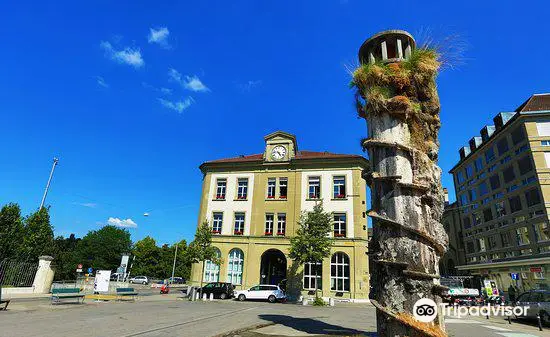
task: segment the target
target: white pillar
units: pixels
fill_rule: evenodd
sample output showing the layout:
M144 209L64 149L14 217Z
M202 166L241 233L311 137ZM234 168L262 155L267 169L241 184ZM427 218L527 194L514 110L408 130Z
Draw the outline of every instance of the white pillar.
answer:
M54 275L54 271L51 267L51 262L54 258L50 256L39 256L39 265L33 283L33 292L36 293L45 294L50 292L50 289L53 282Z
M202 299L204 301L208 300L207 299L207 295L208 294L204 293Z
M382 60L386 60L388 59L387 52L387 46L386 41L382 41L381 45L382 59Z
M376 61L374 56L371 51L369 54L369 63L374 64Z
M333 298L329 298L329 306L334 306L335 304L335 302Z
M302 300L302 305L305 306L308 304L308 299L304 296Z
M214 294L212 293L210 293L209 299L211 302L214 298Z
M403 59L403 51L401 38L400 40L398 37L397 42L397 56L399 59Z
M407 47L405 49L405 59L408 59L411 55L411 43L409 40L407 43Z

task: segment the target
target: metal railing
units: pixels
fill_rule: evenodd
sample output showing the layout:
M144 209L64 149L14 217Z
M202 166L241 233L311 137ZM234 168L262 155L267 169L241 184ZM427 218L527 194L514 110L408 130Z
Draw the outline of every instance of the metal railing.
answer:
M23 262L7 259L3 259L5 260L0 261L0 285L4 287L28 287L32 286L38 267L38 263Z

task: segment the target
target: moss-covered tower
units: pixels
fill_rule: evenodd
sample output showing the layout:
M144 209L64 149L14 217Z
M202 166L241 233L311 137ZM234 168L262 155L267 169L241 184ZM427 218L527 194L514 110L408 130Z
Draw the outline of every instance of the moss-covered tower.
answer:
M371 261L371 283L373 287L373 303L377 308L377 323L379 336L444 335L443 315L439 315L433 323L420 323L413 318L414 303L421 298L429 298L440 304L440 294L443 289L439 284L439 260L446 249L448 240L440 221L443 212L444 198L440 180L441 171L437 164L439 145L438 139L440 106L435 80L440 65L438 52L425 48L416 48L415 40L409 33L399 30L391 30L374 35L361 46L359 53L360 65L353 74L352 84L356 89L357 114L367 120L368 136L362 142L363 150L368 151L371 167L367 180L371 188L372 206L368 214L373 219L373 238L369 248Z

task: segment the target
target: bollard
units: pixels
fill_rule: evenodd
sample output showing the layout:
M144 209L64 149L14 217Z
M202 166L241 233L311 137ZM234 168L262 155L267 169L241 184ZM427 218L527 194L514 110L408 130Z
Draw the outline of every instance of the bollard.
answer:
M204 293L202 299L204 301L208 300L207 299L207 295L208 294Z
M537 314L537 319L539 331L543 331L542 324L541 320L540 313Z
M197 290L196 295L195 297L197 301L200 300L200 292L198 291Z
M331 307L335 306L335 300L333 298L329 298L329 306L333 306Z
M508 320L508 324L512 324L511 321L511 317L509 314L507 318Z
M308 301L306 297L303 297L302 301L302 305L305 306L306 306Z
M210 293L209 298L210 301L213 301L214 297L214 294L212 293Z

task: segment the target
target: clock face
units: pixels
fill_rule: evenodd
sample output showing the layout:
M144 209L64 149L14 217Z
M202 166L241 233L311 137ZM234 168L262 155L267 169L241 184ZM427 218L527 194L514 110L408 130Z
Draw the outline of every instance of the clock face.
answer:
M273 148L271 154L272 158L276 160L280 160L284 158L286 154L286 148L282 146L277 146Z

